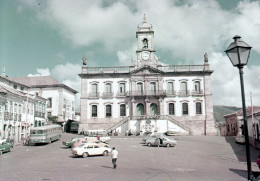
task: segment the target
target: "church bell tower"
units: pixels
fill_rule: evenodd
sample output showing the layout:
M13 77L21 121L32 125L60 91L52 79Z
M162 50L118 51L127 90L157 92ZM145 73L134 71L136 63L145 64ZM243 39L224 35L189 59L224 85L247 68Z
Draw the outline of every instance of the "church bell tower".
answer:
M160 60L156 57L153 43L154 39L154 33L152 25L149 26L147 23L146 17L144 14L142 25L141 24L140 28L138 24L136 35L137 41L137 48L136 52L137 56L137 59L134 64L136 65L134 66L140 67L144 65L149 65L155 67L160 64L159 61Z

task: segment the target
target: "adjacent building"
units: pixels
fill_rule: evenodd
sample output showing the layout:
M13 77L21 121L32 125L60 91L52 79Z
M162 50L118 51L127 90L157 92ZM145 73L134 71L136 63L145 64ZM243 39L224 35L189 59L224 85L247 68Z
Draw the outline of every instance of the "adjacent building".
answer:
M152 26L148 25L145 16L142 23L137 29L136 35L137 41L136 59L130 62L131 66L111 67L88 67L85 57L83 60L82 72L78 75L81 77L81 118L79 132L83 130L88 130L105 129L108 131L115 131L123 133L131 131L133 133L139 134L154 133L154 132L161 133L169 130L181 134L204 135L209 135L216 134L215 122L213 115L212 95L211 88L211 75L214 71L210 69L207 54L205 54L203 64L197 65L164 65L155 53L154 38L154 31Z
M56 120L60 122L65 122L70 119L70 120L75 119L75 104L77 91L61 83L50 76L36 76L34 77L20 77L10 78L14 83L15 84L20 84L24 85L29 88L28 89L28 93L38 95L47 99L47 107L46 109L47 113L47 117L50 119Z
M224 115L226 127L225 133L227 133L223 136L231 136L244 135L244 124L243 113L243 109L241 109L238 111L230 114ZM258 106L252 106L254 107L248 106L246 109L247 123L248 129L248 133L250 140L251 143L253 138L254 138L257 140L259 140L260 131L259 133L260 107Z
M56 121L65 122L70 119L75 119L75 103L77 91L61 83L49 76L27 77L21 77L11 78L7 77L4 70L3 74L0 78L0 139L7 139L12 140L15 142L20 142L23 138L27 138L31 127L36 127L45 125L49 119Z

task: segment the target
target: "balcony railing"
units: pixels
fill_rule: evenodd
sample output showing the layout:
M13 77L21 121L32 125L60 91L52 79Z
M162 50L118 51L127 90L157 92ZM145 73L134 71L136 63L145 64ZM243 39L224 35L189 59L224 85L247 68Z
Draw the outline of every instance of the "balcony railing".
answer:
M179 90L177 94L179 95L177 96L183 97L190 96L190 91L188 90Z
M114 93L112 92L104 92L102 97L104 98L108 98L113 97Z
M118 97L124 97L128 94L125 92L119 92L115 95Z
M127 92L127 96L165 96L165 91L163 90L151 90L145 91L147 90L144 90L140 91L131 91Z
M166 92L166 96L177 96L177 95L176 91L172 90L167 90Z
M119 67L83 67L82 69L82 73L85 74L92 74L109 73L129 73L134 70L138 68L139 67L129 66L123 66ZM156 68L159 70L166 72L191 72L200 71L204 71L204 65L168 65L166 66L157 66Z
M99 92L90 92L88 95L89 98L98 98L99 96Z
M203 95L203 90L193 90L192 93L192 95L196 96L197 95Z

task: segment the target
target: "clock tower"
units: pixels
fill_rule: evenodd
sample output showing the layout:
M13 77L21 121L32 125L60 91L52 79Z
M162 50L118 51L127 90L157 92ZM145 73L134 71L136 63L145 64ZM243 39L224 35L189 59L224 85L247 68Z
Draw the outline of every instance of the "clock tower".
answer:
M146 16L144 15L143 21L141 26L138 25L136 34L137 42L137 48L136 52L137 56L137 60L133 62L135 66L140 67L144 65L149 65L155 67L157 67L157 65L160 65L160 61L155 54L154 46L153 45L154 37L154 33L152 25L150 26L148 25L146 20Z

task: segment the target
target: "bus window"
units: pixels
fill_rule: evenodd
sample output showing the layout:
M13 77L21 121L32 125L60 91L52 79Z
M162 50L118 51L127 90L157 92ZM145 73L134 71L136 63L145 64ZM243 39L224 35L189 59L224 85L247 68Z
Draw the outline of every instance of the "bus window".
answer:
M38 130L37 134L44 134L45 131L43 130Z
M31 134L37 134L37 131L35 130L31 130Z

